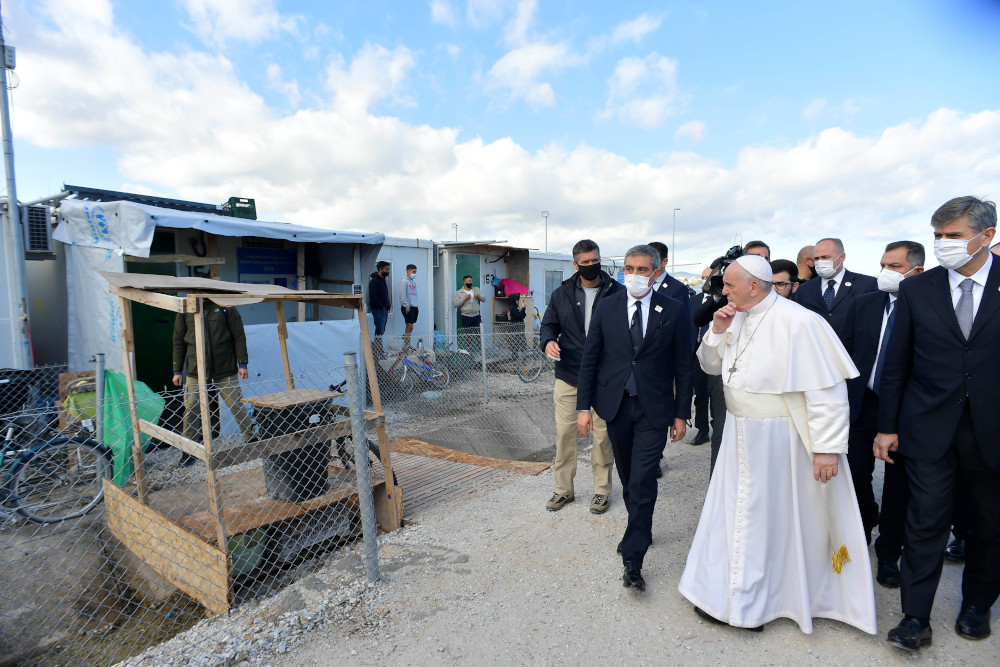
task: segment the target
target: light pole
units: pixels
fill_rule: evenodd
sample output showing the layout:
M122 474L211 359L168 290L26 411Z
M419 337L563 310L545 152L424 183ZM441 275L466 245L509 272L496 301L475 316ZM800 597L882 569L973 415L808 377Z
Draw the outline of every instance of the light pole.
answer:
M671 274L675 273L676 244L676 212L682 210L681 208L673 208L673 219L672 240L670 253L671 269Z
M452 223L451 226L454 230L455 234L455 240L457 243L458 237L458 224L456 223Z
M543 216L545 225L545 252L547 252L547 219L549 215L549 211L542 211L541 214Z

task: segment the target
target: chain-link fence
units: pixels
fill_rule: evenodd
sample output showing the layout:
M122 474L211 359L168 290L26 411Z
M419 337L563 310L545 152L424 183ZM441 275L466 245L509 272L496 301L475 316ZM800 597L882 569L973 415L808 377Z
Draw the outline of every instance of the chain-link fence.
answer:
M173 391L157 394L138 382L131 403L124 376L109 371L102 389L92 373L8 372L0 386L3 444L0 540L3 604L0 608L0 664L107 665L131 658L135 664L160 664L160 656L143 662L141 654L172 638L183 638L189 651L218 652L235 633L224 615L275 596L295 582L312 581L352 550L369 581L378 578L376 521L384 528L399 520L395 484L386 482L391 447L419 442L473 455L512 460L550 460L553 451L552 366L538 348L536 337L517 325L500 326L492 335L475 328L430 341L383 337L373 343L375 364L296 372L290 377L216 378L203 389L190 377ZM382 412L376 412L368 377L378 383ZM237 664L241 654L234 652L220 664Z

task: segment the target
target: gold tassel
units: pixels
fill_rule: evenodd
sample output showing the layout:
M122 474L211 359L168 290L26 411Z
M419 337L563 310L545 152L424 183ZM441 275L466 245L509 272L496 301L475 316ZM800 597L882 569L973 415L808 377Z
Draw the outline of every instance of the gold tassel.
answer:
M841 574L844 565L851 560L850 558L845 544L843 544L832 554L832 564L833 570L837 575Z

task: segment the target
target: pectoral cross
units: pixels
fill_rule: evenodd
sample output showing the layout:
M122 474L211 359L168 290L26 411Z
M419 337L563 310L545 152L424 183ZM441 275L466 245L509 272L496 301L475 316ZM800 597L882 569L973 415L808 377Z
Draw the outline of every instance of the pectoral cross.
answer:
M737 369L736 362L734 361L733 365L728 369L729 376L728 380L731 384L732 377L734 373L735 373Z

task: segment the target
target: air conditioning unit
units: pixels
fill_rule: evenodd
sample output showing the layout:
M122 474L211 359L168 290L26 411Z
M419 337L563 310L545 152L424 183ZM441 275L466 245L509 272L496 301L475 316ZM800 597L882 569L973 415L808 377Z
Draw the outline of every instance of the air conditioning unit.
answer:
M439 245L435 244L433 248L433 257L432 268L436 269L440 267L440 259L441 249Z
M33 205L20 208L24 235L24 246L27 259L44 259L54 255L52 243L51 214L51 207L43 205Z

